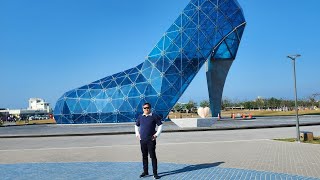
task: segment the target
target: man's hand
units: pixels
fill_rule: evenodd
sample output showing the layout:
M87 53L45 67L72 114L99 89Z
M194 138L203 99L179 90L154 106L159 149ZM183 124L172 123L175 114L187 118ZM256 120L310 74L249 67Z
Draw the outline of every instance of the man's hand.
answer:
M140 134L138 134L136 135L137 139L141 140Z
M157 137L155 133L152 138L152 141L156 140Z

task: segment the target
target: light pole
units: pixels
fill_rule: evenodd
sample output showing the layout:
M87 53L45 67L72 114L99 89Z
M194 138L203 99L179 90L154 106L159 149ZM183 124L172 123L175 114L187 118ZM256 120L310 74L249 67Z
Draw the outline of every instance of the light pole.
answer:
M286 57L289 58L292 60L293 66L294 80L294 84L295 98L295 102L296 118L296 128L297 142L300 143L300 136L299 121L298 113L297 100L297 96L296 81L296 77L295 62L296 58L300 57L301 55L299 54L295 54L297 55L290 55Z

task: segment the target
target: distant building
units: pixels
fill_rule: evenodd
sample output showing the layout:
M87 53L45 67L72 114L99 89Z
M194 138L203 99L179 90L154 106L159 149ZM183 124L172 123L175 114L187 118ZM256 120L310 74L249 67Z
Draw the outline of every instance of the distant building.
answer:
M24 120L43 119L48 119L50 114L52 113L52 109L50 107L49 103L45 102L45 100L40 98L30 98L29 101L29 107L26 109L1 109L0 111L0 115L3 120Z
M29 105L28 110L46 110L48 113L50 110L49 103L45 102L44 99L36 98L30 98L29 101Z

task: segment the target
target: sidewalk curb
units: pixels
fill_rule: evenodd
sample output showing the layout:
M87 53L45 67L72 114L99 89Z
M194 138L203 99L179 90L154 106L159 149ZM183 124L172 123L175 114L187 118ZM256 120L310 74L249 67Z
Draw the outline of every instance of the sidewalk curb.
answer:
M297 125L293 124L281 124L277 125L273 125L253 126L236 127L224 128L220 128L216 129L212 128L200 128L194 129L196 128L180 129L168 130L164 130L163 133L168 133L187 132L208 131L214 131L235 130L256 129L274 128L289 127L294 127ZM0 135L0 139L9 138L29 138L50 137L56 137L77 136L90 136L111 135L122 135L133 134L136 132L132 131L123 131L119 132L115 132L95 133L80 133L60 134L54 134L32 135L10 135L6 136ZM311 126L320 125L320 121L316 123L301 123L300 126Z

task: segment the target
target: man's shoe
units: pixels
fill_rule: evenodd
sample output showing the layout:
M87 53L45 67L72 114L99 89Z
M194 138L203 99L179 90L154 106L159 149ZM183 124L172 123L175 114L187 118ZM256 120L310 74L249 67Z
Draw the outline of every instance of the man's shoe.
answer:
M144 177L150 174L143 172L140 176L140 178Z
M161 179L159 178L161 177L156 174L154 174L154 179Z

